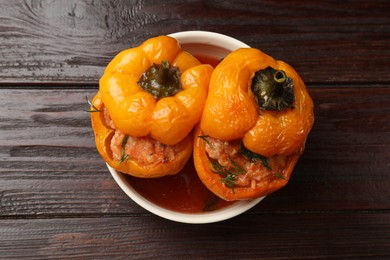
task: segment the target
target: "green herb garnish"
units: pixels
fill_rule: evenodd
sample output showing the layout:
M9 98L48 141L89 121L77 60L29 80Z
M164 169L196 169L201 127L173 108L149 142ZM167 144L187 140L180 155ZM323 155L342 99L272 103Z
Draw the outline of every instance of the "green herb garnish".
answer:
M234 167L230 169L233 169L237 176L237 174L244 174L246 173L245 169L242 168L241 165L240 165L232 159L230 157L229 159L231 163L232 163Z
M274 176L280 179L286 180L286 179L282 174L278 173L274 173Z
M215 150L215 148L208 139L210 137L207 135L201 135L203 136L198 136L198 138L200 138L213 150Z
M229 159L233 166L229 168L223 166L216 160L209 158L213 168L212 172L221 176L221 182L227 186L234 192L235 184L236 178L237 180L237 175L245 174L246 172L239 164L232 159L230 157Z
M100 112L100 110L96 108L88 98L86 95L86 100L87 102L90 106L91 107L93 108L89 110L86 110L86 112Z
M268 158L259 154L253 152L248 149L241 143L238 153L244 156L253 162L257 160L260 160L265 168L272 170L268 162Z
M217 204L220 200L221 199L217 196L212 196L212 197L207 199L205 203L205 205L203 209L203 212L207 212L215 210L217 208L215 208Z
M129 158L129 155L125 154L125 146L127 142L128 138L128 134L127 136L126 134L122 141L121 148L122 146L122 155L120 160L119 163L120 164L122 163Z
M236 175L232 174L228 174L227 176L221 179L221 182L230 188L234 194L235 183L236 179Z

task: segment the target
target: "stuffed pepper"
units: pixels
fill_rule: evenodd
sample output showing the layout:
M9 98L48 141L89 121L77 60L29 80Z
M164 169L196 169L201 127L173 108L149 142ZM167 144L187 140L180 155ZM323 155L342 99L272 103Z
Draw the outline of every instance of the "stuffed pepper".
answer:
M209 65L202 64L190 54L182 50L180 45L174 38L166 36L159 36L146 41L139 46L122 51L108 64L99 82L99 91L91 102L91 119L97 148L101 156L109 165L117 170L137 177L150 178L176 174L182 169L192 154L193 140L192 129L200 119L207 94L209 81L213 68Z
M304 148L306 140L314 120L313 103L303 81L294 69L283 61L278 61L258 50L253 48L243 48L233 52L223 59L215 69L210 80L209 91L200 123L195 131L194 150L194 161L197 172L203 183L213 192L220 197L229 201L249 199L264 196L286 185L293 169Z

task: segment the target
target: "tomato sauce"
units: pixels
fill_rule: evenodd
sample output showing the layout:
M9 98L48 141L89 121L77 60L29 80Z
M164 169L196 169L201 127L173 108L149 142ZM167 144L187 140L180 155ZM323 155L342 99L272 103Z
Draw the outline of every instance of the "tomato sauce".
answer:
M203 64L210 64L214 69L219 63L221 61L215 58L206 56L196 55L195 57Z
M125 176L127 180L136 191L150 201L160 206L174 211L186 213L198 213L216 210L230 205L235 202L229 202L219 198L205 187L197 175L192 159L191 158L182 171L175 175L151 179L139 178L128 175Z
M216 210L226 207L234 203L226 201L220 198L206 188L197 175L192 158L191 158L181 172L176 175L150 179L140 178L134 177L129 175L125 175L127 180L135 190L148 200L164 208L178 212L189 213L198 213ZM195 56L202 64L209 64L215 68L220 61L215 58L204 56Z

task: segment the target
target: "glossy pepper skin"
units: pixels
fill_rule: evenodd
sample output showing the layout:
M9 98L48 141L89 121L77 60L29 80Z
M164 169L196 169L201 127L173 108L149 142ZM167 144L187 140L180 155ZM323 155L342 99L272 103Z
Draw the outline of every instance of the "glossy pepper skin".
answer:
M230 53L215 69L210 80L209 93L205 105L200 124L195 133L194 148L194 161L197 172L201 180L209 189L222 198L229 201L256 198L266 195L286 185L293 169L304 148L306 140L314 121L313 103L302 80L293 68L284 62L276 60L257 49L251 48L243 48ZM284 170L278 174L282 174L285 178L278 178L270 177L255 188L247 187L236 187L232 189L222 184L220 176L214 172L209 159L205 151L205 142L196 136L206 136L225 141L241 140L245 147L250 151L268 158L275 156L284 156L285 160ZM269 110L259 107L251 87L254 75L259 71L269 67L284 72L293 83L294 100L291 106L280 110Z
M247 48L237 50L228 55L216 68L210 80L209 91L201 121L201 129L205 134L217 139L228 141L242 139L245 146L253 152L269 157L276 154L289 155L299 150L304 144L314 121L313 102L306 89L304 82L291 66L284 62L276 60L260 51L253 48ZM250 90L250 86L254 73L269 66L285 72L287 76L291 78L294 83L294 91L295 99L292 107L281 111L264 110L259 109Z
M159 142L168 145L173 145L184 139L191 131L195 124L199 121L207 94L209 81L213 68L209 65L203 65L191 55L181 50L179 43L174 38L167 36L159 36L146 41L140 46L122 51L109 63L99 83L102 101L106 106L117 129L128 135L139 137L149 135ZM179 68L181 74L180 81L182 90L174 95L157 99L150 93L141 88L138 83L142 74L148 70L154 64L161 64L164 60Z
M99 110L90 114L97 148L102 157L109 165L117 170L137 177L150 178L176 174L182 169L192 154L193 140L192 130L195 124L199 122L207 94L209 81L213 68L209 65L203 65L189 53L182 51L180 45L174 38L166 36L159 36L148 40L139 46L122 51L109 63L99 83L99 90L92 102L92 110ZM173 160L155 165L141 165L130 158L122 162L113 159L113 153L110 147L115 131L119 131L127 135L138 137L148 136L165 145L175 145L181 142L184 149L180 150ZM140 86L139 81L142 75L155 64L159 65L164 62L178 68L179 72L181 90L171 96L157 98ZM105 124L105 116L102 110L103 106L107 110L115 126L115 129Z

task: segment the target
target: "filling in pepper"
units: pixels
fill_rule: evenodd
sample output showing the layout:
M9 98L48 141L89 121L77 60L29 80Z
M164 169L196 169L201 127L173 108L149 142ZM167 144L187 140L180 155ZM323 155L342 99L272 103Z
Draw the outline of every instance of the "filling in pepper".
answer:
M102 109L104 117L104 121L105 125L116 130L111 140L110 147L113 159L122 163L128 160L134 161L143 166L151 166L170 162L175 160L177 154L181 152L185 148L183 141L171 146L160 143L151 137L150 136L140 137L135 137L127 135L116 129L107 109L103 104Z
M198 136L206 142L205 150L212 167L211 171L221 176L221 182L230 188L234 191L234 187L250 187L254 189L271 182L277 178L286 180L286 174L284 171L287 161L287 157L282 155L275 155L269 158L264 157L249 150L244 146L241 140L237 140L228 142L212 138L208 136ZM252 80L251 89L254 98L260 110L267 110L280 111L289 108L293 108L294 97L293 82L282 70L275 70L271 66L256 72Z
M235 187L250 187L254 189L277 178L286 180L285 174L283 171L286 165L287 156L277 155L267 158L249 151L245 148L240 140L230 141L230 142L218 140L207 136L198 136L204 140L206 144L205 149L212 166L211 171L221 176L221 180L223 184L234 190Z

